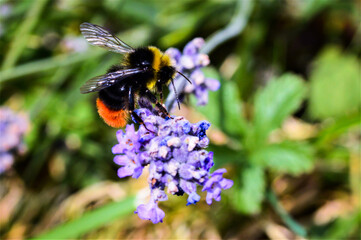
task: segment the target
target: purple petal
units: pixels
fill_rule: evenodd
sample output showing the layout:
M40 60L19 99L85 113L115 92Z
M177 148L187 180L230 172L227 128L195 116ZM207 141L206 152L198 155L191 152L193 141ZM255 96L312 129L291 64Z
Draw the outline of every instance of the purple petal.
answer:
M147 129L145 132L140 134L139 141L139 142L143 143L148 141L154 138L154 134L150 132Z
M157 204L151 201L147 204L142 204L138 206L136 211L135 211L141 219L147 220L151 220L153 223L154 224L161 222L163 222L163 218L165 217L165 213L159 208Z
M142 174L143 168L142 166L139 166L134 169L134 173L133 173L132 177L137 179Z
M129 124L131 125L127 125L125 129L126 134L128 137L129 138L136 137L135 128L134 129L134 124Z
M195 85L200 85L204 83L206 79L203 72L200 70L198 69L194 71L193 72L190 77L192 79L193 83L197 84Z
M206 89L200 88L196 88L195 90L195 94L197 98L197 105L199 106L203 106L207 104L208 102L208 91Z
M180 186L184 192L188 193L186 194L191 194L191 193L196 191L196 184L193 182L188 181L181 179L180 182Z
M173 60L175 60L176 63L178 63L180 58L182 54L181 53L178 49L174 48L170 48L168 49L167 49L165 53L170 56Z
M209 144L209 139L207 138L203 138L199 141L198 146L201 148L206 148Z
M164 168L164 166L163 162L159 161L155 161L154 163L155 169L155 171L160 172L162 172Z
M118 165L126 165L130 163L130 160L127 155L119 155L115 156L113 161Z
M191 128L191 124L187 121L183 119L177 119L176 124L177 125L173 126L173 132L177 132L179 136L186 135L190 132Z
M195 168L192 165L188 164L183 164L180 166L179 173L180 177L184 179L189 180L193 178L192 173L191 171Z
M195 204L200 200L200 196L195 192L192 192L189 196L187 200L187 204L186 204L187 206L191 204Z
M193 165L195 167L200 167L201 165L201 159L200 154L202 154L202 151L193 151L189 153L188 158L188 159L187 163Z
M228 171L224 168L220 168L222 169L218 169L212 173L212 176L219 175L224 175L222 174L227 172Z
M213 152L209 152L207 157L206 157L202 163L203 170L204 169L208 171L214 166L213 156Z
M166 146L161 146L159 149L158 153L158 157L165 160L165 159L169 159L167 157L170 149Z
M199 139L201 139L205 137L206 137L206 129L207 131L210 126L210 123L206 121L202 121L197 124L198 127L195 132L196 132L197 135Z
M215 188L214 189L214 190L212 194L214 199L217 201L220 201L221 199L221 188L217 187Z
M167 184L169 194L170 193L174 195L175 194L178 192L179 192L179 190L177 186L177 183L174 181L169 181L171 182L166 182Z
M177 148L173 149L173 154L172 154L174 159L180 163L185 163L188 159L188 152L186 151L187 147L184 143L180 148Z
M228 189L232 187L233 185L233 181L228 179L222 179L219 184L221 185L219 186L223 189Z
M209 78L206 78L204 84L205 82L205 84L207 88L208 89L212 91L217 91L220 87L220 82L218 80Z
M150 116L154 116L150 110L145 108L141 108L143 109L136 109L135 112L143 119L144 119Z
M204 170L195 170L197 171L193 171L192 174L193 178L203 182L205 177L207 176L208 172Z
M168 200L168 197L164 191L156 188L157 189L153 189L151 194L152 196L153 201L164 201Z
M204 67L208 65L209 65L210 62L209 57L208 55L204 54L199 54L196 56L195 63L198 67Z
M204 44L204 40L201 38L195 38L184 47L183 54L188 55L194 55L198 53L200 49Z
M167 146L172 147L180 147L181 145L181 141L179 137L174 137L167 140Z
M213 195L212 192L207 192L206 201L207 204L210 205L212 204Z
M124 166L124 167L119 168L117 172L118 177L121 178L133 175L134 171L134 169L128 166Z
M124 152L124 145L121 144L117 144L113 146L112 149L112 153L115 154L123 154Z
M173 159L171 160L167 163L164 166L164 170L169 174L174 177L178 172L179 167L180 163Z
M172 130L171 123L169 122L166 123L160 126L158 132L158 136L168 136L170 135Z
M196 85L194 84L187 84L184 89L184 92L187 93L193 93L195 91L196 87Z
M192 42L194 41L192 41L187 44L186 45L183 50L183 54L186 55L192 56L197 54L198 53L198 49L196 45Z
M194 59L190 56L186 55L183 55L180 59L180 64L186 69L191 69L195 67Z
M116 132L116 136L119 143L122 142L123 138L123 136L126 134L122 131L124 130L119 130Z
M205 183L203 188L202 191L208 190L212 188L213 185L218 183L219 182L223 179L221 175L215 175L213 176L212 174L211 178L208 179L206 183Z

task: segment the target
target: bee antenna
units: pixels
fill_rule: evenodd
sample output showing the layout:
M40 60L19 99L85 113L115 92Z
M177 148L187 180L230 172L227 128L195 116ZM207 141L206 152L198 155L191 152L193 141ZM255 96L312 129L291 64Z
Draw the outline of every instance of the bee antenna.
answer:
M192 84L192 83L185 75L180 72L176 70L176 72L182 76L191 84Z
M175 86L173 78L171 79L171 83L172 83L176 98L179 110L180 110L180 104L177 92Z

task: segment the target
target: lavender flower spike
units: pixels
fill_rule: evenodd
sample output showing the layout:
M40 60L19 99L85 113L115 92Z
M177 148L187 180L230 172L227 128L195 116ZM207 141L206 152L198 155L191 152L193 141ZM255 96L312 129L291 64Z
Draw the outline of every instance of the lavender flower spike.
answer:
M128 125L125 131L120 130L116 133L119 144L115 145L112 150L114 154L118 154L114 158L114 162L121 166L118 171L119 178L130 176L137 178L141 175L145 166L149 165L149 176L148 180L150 189L150 201L146 204L142 204L138 206L135 212L142 219L150 220L154 223L162 222L165 214L158 206L158 202L168 200L166 192L175 195L183 195L185 192L188 196L186 205L195 204L201 199L197 192L197 185L203 186L203 191L207 191L207 203L210 204L213 198L219 202L222 189L226 189L231 187L233 182L222 177L225 169L216 170L212 175L209 172L213 165L213 153L205 150L208 145L209 141L206 135L206 131L210 126L209 122L203 121L193 124L188 121L183 117L175 117L172 119L164 119L151 113L149 109L137 109L137 114L142 118L148 129L155 133L149 132L142 124L136 132L133 125Z
M200 50L204 44L204 40L201 38L195 38L190 42L186 45L182 54L177 48L169 48L166 52L173 60L173 64L176 66L177 70L181 72L187 76L191 80L193 84L189 84L185 85L184 89L178 89L179 93L179 97L182 101L186 94L194 94L197 99L197 105L206 105L208 102L208 91L214 91L218 90L220 86L220 82L216 79L206 78L201 69L209 64L210 62L208 55L200 53ZM175 82L180 81L183 77L178 75L175 80ZM169 91L172 91L171 87Z
M14 161L14 154L23 154L26 148L23 142L23 138L26 133L29 129L29 122L28 118L25 114L21 113L14 113L11 109L4 107L0 107L0 175L10 169Z

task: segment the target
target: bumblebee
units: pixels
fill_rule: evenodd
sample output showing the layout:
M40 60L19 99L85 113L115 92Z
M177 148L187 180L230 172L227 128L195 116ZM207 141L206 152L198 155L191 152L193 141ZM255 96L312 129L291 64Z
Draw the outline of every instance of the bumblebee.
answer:
M132 48L117 37L101 27L90 23L81 23L80 28L81 32L85 38L90 44L104 48L117 53L124 54L123 63L111 67L105 75L95 77L87 81L80 89L81 93L99 92L96 104L99 114L106 124L117 129L123 127L127 124L130 114L139 124L144 124L141 118L134 112L136 104L141 97L148 99L164 117L169 115L167 111L161 103L163 102L163 86L167 86L172 82L175 91L173 80L177 72L185 77L172 66L170 57L154 46L136 48ZM160 102L154 93L159 93ZM178 106L180 105L177 96Z

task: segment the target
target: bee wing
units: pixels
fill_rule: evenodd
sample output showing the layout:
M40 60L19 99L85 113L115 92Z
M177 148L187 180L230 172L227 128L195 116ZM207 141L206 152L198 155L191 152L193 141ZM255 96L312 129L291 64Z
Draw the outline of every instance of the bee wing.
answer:
M99 76L93 78L89 80L80 88L80 92L83 94L92 92L96 92L111 86L118 82L126 78L135 74L143 72L144 70L140 68L135 68L133 69L124 69Z
M106 30L100 26L85 22L80 25L80 30L85 38L90 44L104 48L111 51L123 54L126 53L132 52L135 50L134 49L122 41L117 37Z

